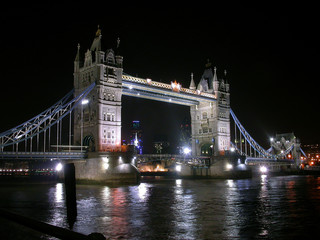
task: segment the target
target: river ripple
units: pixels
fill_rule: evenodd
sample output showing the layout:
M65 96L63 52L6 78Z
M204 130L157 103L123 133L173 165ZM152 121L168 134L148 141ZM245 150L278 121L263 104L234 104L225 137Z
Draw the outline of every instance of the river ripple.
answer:
M294 176L274 177L263 176L252 179L234 180L192 180L178 179L172 180L142 181L140 185L116 187L77 185L77 194L78 216L72 230L86 234L97 232L103 233L107 238L114 239L255 239L297 239L302 237L306 239L313 234L318 235L318 225L320 218L320 178L308 176ZM51 185L2 186L0 190L0 207L58 226L68 228L63 183Z

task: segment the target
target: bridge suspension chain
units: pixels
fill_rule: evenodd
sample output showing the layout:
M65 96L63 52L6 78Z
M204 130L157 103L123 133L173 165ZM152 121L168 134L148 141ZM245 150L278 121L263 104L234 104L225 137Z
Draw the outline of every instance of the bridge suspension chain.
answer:
M50 129L53 125L57 124L57 129L59 128L58 125L61 120L66 116L72 112L76 105L78 105L81 100L86 97L89 93L94 87L96 83L92 83L92 84L77 96L68 102L67 101L72 95L74 91L73 90L66 95L59 101L49 108L31 119L15 127L0 134L0 150L3 151L3 148L12 145L31 139L36 136L39 137L39 134L44 132L45 135L48 128L50 136ZM60 133L61 131L61 125L60 127Z
M247 142L249 143L252 148L260 154L265 157L270 158L274 157L274 156L259 145L251 136L242 125L232 110L233 109L230 109L230 113L236 125L241 133L244 137Z
M276 159L285 157L288 154L293 150L295 144L291 144L287 149L276 155L274 155L260 146L251 136L242 125L232 110L233 109L230 109L230 113L236 125L240 132L240 143L241 141L241 135L244 137L246 142L248 142L251 147L257 152L264 157ZM248 155L246 150L243 153L242 147L238 148L236 143L231 143L232 146L242 155ZM235 139L236 137L236 130L235 132ZM246 144L245 143L245 148L246 148Z

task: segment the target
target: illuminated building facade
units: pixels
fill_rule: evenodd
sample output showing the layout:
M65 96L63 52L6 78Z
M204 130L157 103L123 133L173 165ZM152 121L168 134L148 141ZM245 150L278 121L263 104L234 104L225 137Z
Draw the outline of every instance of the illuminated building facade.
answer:
M320 145L318 144L305 144L307 145L303 145L302 148L304 151L307 157L307 159L310 163L310 165L320 165Z
M202 102L198 105L190 106L192 139L192 155L204 155L208 156L215 155L215 156L224 155L225 151L230 150L230 100L229 85L226 80L226 71L223 79L218 79L217 75L216 68L212 71L211 63L208 62L204 72L197 87L193 79L193 74L191 77L190 89L213 94L216 96L216 101L208 102Z
M134 145L135 147L135 149L138 154L142 154L142 148L143 150L142 141L142 129L140 123L141 122L136 120L132 122L131 132L130 141L131 145Z
M192 77L189 88L183 88L180 84L175 81L168 84L157 82L150 79L143 79L134 77L123 73L123 58L119 53L119 39L117 43L116 53L111 49L102 52L101 45L101 31L99 28L91 46L85 53L84 59L80 57L80 45L78 49L74 64L74 87L76 96L93 83L97 84L83 102L75 108L74 115L74 145L89 146L89 151L107 152L111 151L121 151L121 101L122 95L124 95L161 101L190 106L191 122L191 143L192 149L191 154L195 156L204 155L209 156L216 155L223 155L230 147L230 100L229 85L225 79L218 79L215 67L213 72L210 62L208 63L197 87ZM134 136L133 145L140 146L139 143L139 132L136 132L136 136Z
M121 151L121 108L122 86L122 71L123 57L119 55L118 49L119 45L119 38L117 44L117 53L110 49L105 52L101 50L101 31L99 27L90 49L86 51L84 59L80 59L80 47L78 44L78 49L74 64L74 81L75 95L77 95L94 82L97 83L95 87L86 98L81 105L76 107L74 117L74 144L88 146L90 151Z

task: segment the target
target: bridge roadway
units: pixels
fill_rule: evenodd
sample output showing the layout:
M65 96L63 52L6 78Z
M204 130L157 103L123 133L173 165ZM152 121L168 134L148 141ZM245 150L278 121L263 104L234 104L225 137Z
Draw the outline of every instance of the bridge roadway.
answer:
M245 161L245 164L249 166L258 165L291 165L295 163L295 161L291 159L279 159L263 158L259 158L247 157Z
M213 94L201 92L198 90L192 90L188 88L183 88L180 84L176 82L169 84L153 81L151 79L147 79L139 78L124 74L122 77L122 91L123 95L143 98L160 101L173 103L188 106L197 105L201 102L209 102L216 101L216 96Z
M34 160L38 159L59 160L79 160L88 158L88 153L85 151L62 151L60 152L0 152L0 159L7 159ZM145 163L164 160L169 162L169 160L189 165L198 166L206 166L210 165L210 157L202 156L196 156L198 157L173 154L136 154L136 162ZM260 165L269 166L285 166L292 165L296 162L291 159L280 159L260 158L246 157L245 164L249 166L262 166Z
M44 159L57 160L55 159L64 160L70 159L77 160L87 158L87 153L83 151L82 152L78 151L76 152L72 151L74 152L1 152L0 155L0 159L22 159L26 160L39 159Z

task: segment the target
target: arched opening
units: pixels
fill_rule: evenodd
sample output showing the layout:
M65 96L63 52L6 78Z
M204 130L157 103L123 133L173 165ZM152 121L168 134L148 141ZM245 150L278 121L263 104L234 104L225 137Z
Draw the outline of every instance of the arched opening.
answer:
M88 135L84 137L83 142L83 146L87 146L88 147L88 151L93 152L95 151L95 148L94 139L92 135Z
M213 147L212 143L205 143L207 144L203 144L201 147L201 155L204 156L212 156L213 154Z

